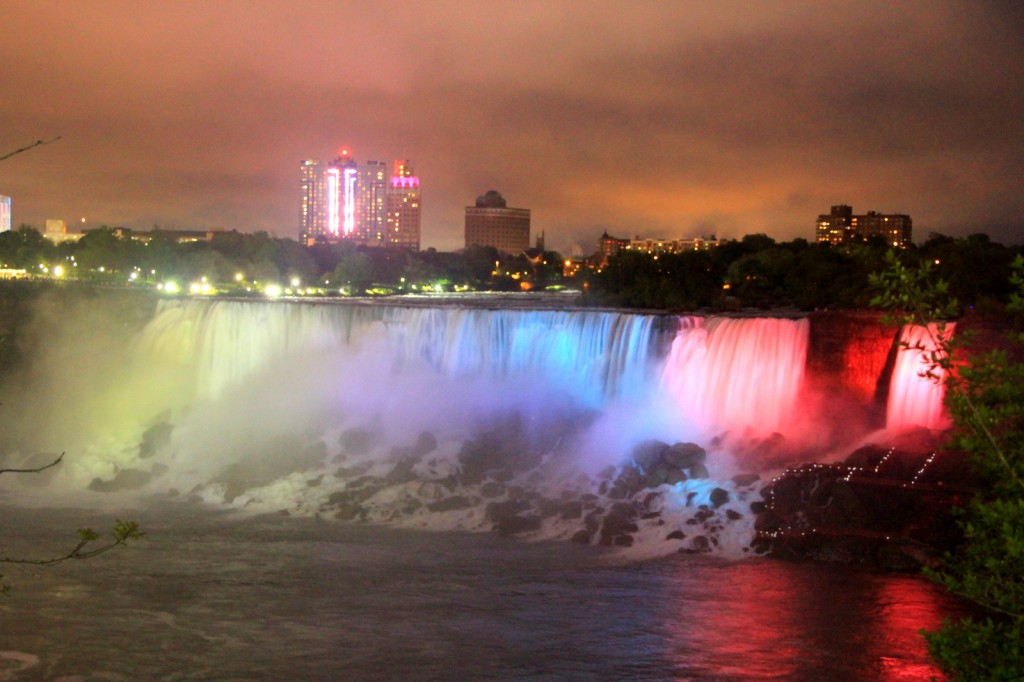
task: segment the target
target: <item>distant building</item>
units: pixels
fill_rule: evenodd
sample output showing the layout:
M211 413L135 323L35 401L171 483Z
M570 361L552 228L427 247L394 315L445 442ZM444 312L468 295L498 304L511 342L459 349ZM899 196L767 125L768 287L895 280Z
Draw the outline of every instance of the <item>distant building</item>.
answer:
M385 162L371 160L361 164L357 163L346 148L339 157L324 166L317 159L309 159L300 163L300 197L301 205L299 235L302 243L309 245L319 241L349 240L371 246L402 246L419 249L419 179L412 176L410 161L398 166L409 166L409 172L404 177L398 170L392 177ZM405 211L404 220L396 226L388 203L393 192L397 203L392 209Z
M61 219L47 219L45 222L45 229L43 233L44 238L55 243L72 242L82 239L83 233L68 233L67 226L65 221Z
M390 179L390 185L387 191L386 230L385 245L391 247L405 248L418 251L420 247L421 223L421 206L420 179L414 175L411 162L407 160L403 162L395 161L395 172Z
M721 242L713 235L706 238L699 237L693 238L665 239L643 238L637 236L631 239L611 236L605 231L598 240L597 261L600 267L607 263L609 258L623 251L635 251L649 254L670 253L680 253L690 251L705 250L718 246Z
M324 234L328 239L349 238L358 238L355 219L356 211L356 186L358 179L358 167L354 159L350 158L348 150L343 150L342 155L328 165L325 175L325 204L326 226Z
M384 162L370 160L357 166L357 178L355 188L355 235L364 243L372 245L383 245L387 226L386 195L389 184L388 165Z
M300 242L309 243L322 236L326 233L326 224L324 212L324 170L319 160L308 159L300 162L300 190L301 194L300 215Z
M202 241L209 242L218 234L222 234L227 231L222 227L216 227L199 230L184 230L156 229L149 231L140 231L122 227L98 227L83 230L81 234L68 235L68 238L79 238L91 232L107 229L111 230L118 239L126 239L143 243L149 243L153 238L158 237L172 240L179 244L188 243L194 243Z
M11 198L0 194L0 232L11 231Z
M530 245L530 210L521 208L509 208L501 194L493 189L477 198L474 206L465 208L465 246L488 246L493 247L504 253L518 254L528 249Z
M873 236L880 236L888 245L901 248L910 245L912 238L912 221L909 215L901 214L882 214L872 211L862 215L854 215L851 207L847 205L832 206L829 214L819 215L816 226L816 242L825 242L835 245L864 241Z

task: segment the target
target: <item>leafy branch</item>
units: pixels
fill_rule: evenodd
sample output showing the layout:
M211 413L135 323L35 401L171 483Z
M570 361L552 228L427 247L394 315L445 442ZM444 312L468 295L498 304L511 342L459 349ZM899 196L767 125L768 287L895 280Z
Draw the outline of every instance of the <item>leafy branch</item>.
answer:
M977 472L984 476L985 486L966 506L954 510L965 540L955 553L947 554L939 570L926 570L926 575L953 593L972 601L989 611L983 622L968 616L955 623L947 622L936 632L924 632L931 653L959 682L1019 681L1024 665L1024 454L1024 363L1012 359L1006 349L996 349L962 364L957 354L964 336L954 340L943 323L931 324L954 316L958 309L942 280L935 282L928 262L914 269L907 267L891 252L886 258L886 269L870 277L871 284L880 292L871 303L889 310L888 321L920 325L930 332L932 345L924 360L928 370L921 373L946 385L946 403L954 422L953 443L966 453ZM1015 290L1006 307L1008 314L1024 315L1024 257L1017 255L1009 279ZM925 343L902 343L903 347L926 351ZM1017 341L1024 345L1024 334L1016 334Z
M961 345L954 338L945 320L957 317L960 312L960 306L956 298L949 295L948 284L942 279L934 279L931 263L925 260L915 270L903 264L892 250L885 256L885 270L869 275L869 284L879 292L871 301L871 305L889 311L883 320L889 323L917 325L925 329L932 342L928 348L924 343L910 344L900 342L903 347L921 352L927 361L924 376L946 384L952 402L963 404L967 426L980 434L984 443L998 459L1004 471L1023 493L1024 482L1008 457L999 438L994 434L989 425L993 420L990 411L976 404L975 392L965 385L955 365L955 352ZM1007 307L1012 312L1024 312L1024 257L1018 255L1014 262L1011 283L1017 288Z
M109 539L102 545L93 544L101 539L101 535L91 528L81 528L77 530L78 542L71 550L62 555L44 559L35 559L0 556L0 564L12 564L48 566L71 560L86 559L92 558L144 536L137 522L116 520ZM37 468L8 468L0 469L0 474L9 473L38 473L59 465L65 456L63 452L54 461ZM0 594L8 593L10 587L4 580L0 573Z

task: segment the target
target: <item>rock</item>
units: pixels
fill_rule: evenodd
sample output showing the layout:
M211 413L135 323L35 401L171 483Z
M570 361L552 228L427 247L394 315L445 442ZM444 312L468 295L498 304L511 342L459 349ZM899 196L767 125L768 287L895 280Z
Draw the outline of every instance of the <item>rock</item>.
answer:
M351 428L342 433L340 439L340 444L344 451L350 454L360 455L364 455L369 453L379 440L379 436L368 430L359 428Z
M350 467L339 467L335 472L335 477L343 479L348 478L354 478L366 473L372 466L372 464L368 462L362 464Z
M538 530L541 526L542 520L539 516L534 515L522 516L516 515L502 518L494 524L494 530L502 535L511 535Z
M471 507L475 504L475 500L464 496L452 496L427 505L427 509L432 512L442 512L465 509Z
M578 544L590 544L591 538L591 533L585 530L580 530L575 533L571 538L571 542Z
M528 502L524 500L519 500L511 499L504 502L496 502L488 504L485 511L486 518L494 522L499 522L503 519L514 516L523 511L527 510L530 506Z
M727 509L726 512L726 516L729 520L734 521L739 520L743 518L742 514L731 509Z
M666 463L671 466L680 469L686 469L698 464L702 464L706 458L706 451L695 443L676 443L664 451L663 458Z
M413 470L418 460L410 456L406 456L399 460L391 471L385 476L384 480L387 484L392 485L410 482L417 478Z
M730 496L727 490L717 487L710 492L710 499L712 506L716 509L729 501Z
M756 514L760 514L765 512L767 508L767 503L762 500L750 502L750 509L752 513Z
M613 546L625 547L629 547L634 544L634 540L631 535L624 534L615 537L612 542Z
M760 480L760 476L755 473L747 473L743 474L738 474L732 478L732 480L736 486L741 487L749 486Z
M492 498L501 495L504 491L504 486L494 481L488 481L480 487L480 494L486 498Z
M116 492L126 490L133 490L138 489L149 483L152 477L150 473L133 469L121 469L112 480L106 481L96 478L89 484L88 489L99 492Z
M632 504L620 502L613 505L604 519L601 528L601 544L610 544L613 538L620 535L637 532L638 528L634 521L638 518L639 514L637 510Z
M561 504L560 514L560 518L567 520L577 519L582 518L583 507L581 501L577 500L571 500Z
M633 448L632 455L632 460L636 466L645 472L652 468L657 464L661 462L663 453L670 447L666 443L654 439L644 441Z
M609 499L616 500L624 500L627 496L627 491L625 487L617 483L608 491L607 495Z
M664 496L658 492L650 492L644 498L642 504L644 508L649 512L661 512L664 506Z
M438 443L436 437L428 431L422 431L419 435L416 442L413 447L414 454L421 458L437 449Z
M707 537L700 535L692 537L689 547L680 550L681 552L688 553L706 553L711 551L711 545Z
M610 480L614 477L616 470L616 466L610 465L603 469L597 474L596 478L600 480Z
M426 500L431 500L438 501L444 498L448 490L439 483L434 481L427 481L422 483L417 487L416 492L417 497Z
M171 434L173 431L173 426L166 422L162 422L149 427L142 435L142 441L139 446L139 457L143 459L149 458L155 456L163 448L170 444Z
M684 482L688 479L686 475L682 470L674 468L670 468L667 473L665 483L673 485Z
M666 540L680 540L685 539L686 535L682 530L677 529L671 532L666 536Z
M687 469L689 478L696 479L705 479L709 477L709 472L703 463L696 463Z

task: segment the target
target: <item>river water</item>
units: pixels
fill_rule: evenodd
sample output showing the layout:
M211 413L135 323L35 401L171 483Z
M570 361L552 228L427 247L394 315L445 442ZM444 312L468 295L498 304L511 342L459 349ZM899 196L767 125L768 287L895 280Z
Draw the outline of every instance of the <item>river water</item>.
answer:
M486 534L418 532L279 515L256 516L184 503L151 505L130 512L148 534L142 541L94 559L45 568L3 567L13 592L0 600L0 680L657 680L914 681L938 676L917 630L937 625L959 606L919 576L879 573L836 565L787 563L760 558L734 562L685 554L653 561L629 561L601 548L560 543L529 543ZM89 510L4 508L0 508L0 554L57 553L72 542L74 527L107 527L116 515Z

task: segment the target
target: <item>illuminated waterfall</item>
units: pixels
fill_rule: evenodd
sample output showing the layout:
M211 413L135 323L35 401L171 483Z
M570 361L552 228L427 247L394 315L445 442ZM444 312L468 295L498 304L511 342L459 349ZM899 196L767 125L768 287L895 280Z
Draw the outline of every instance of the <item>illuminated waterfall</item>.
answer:
M887 427L896 429L918 427L933 429L947 428L950 423L943 406L945 388L942 380L946 373L940 368L933 369L934 378L923 375L929 370L929 356L936 348L936 339L941 330L937 324L925 326L908 325L901 330L900 342L905 345L898 352L892 375L887 406ZM940 332L948 337L954 333L955 325L947 322Z
M599 406L607 399L641 397L651 382L657 316L612 313L546 310L503 310L351 305L329 305L195 300L166 303L140 337L135 351L149 363L174 364L195 397L211 399L278 359L331 349L341 354L364 350L397 366L422 361L446 377L526 376L539 387L561 391L590 406Z
M798 400L803 382L810 325L806 319L688 317L682 319L665 365L663 382L675 397L682 413L706 427L738 431L749 430L762 435L783 430L798 408Z

